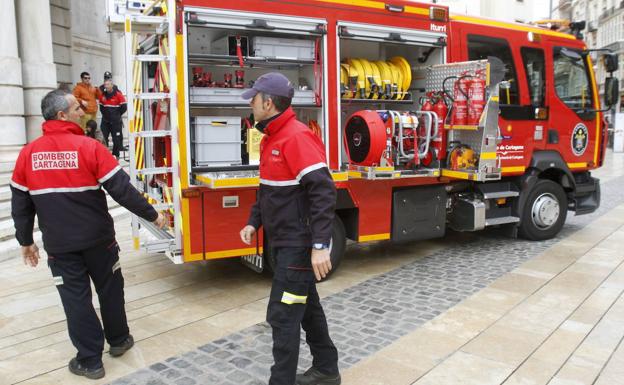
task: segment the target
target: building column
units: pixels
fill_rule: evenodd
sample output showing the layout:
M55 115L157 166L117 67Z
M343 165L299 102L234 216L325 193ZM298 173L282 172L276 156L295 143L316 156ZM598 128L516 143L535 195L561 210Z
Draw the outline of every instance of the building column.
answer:
M127 94L126 89L126 77L125 54L125 41L124 34L119 32L110 32L111 54L111 61L112 66L111 70L113 77L113 81L123 93L125 95Z
M15 0L18 29L19 52L22 62L22 70L25 118L27 138L29 142L35 139L41 135L41 124L43 120L41 113L41 101L45 94L57 87L56 68L54 63L51 30L50 5L48 0Z
M0 138L0 144L5 145L20 145L26 143L26 135L24 115L24 99L22 85L22 80L21 63L18 52L16 21L15 15L14 0L0 0L0 32L3 42L0 46L0 125L2 128L2 138Z

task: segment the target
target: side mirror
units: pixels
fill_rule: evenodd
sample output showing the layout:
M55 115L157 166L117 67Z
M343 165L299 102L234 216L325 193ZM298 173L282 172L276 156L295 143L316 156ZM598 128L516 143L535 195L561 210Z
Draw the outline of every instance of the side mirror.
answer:
M619 66L618 59L618 55L614 53L609 53L604 55L603 56L604 64L606 72L612 73L613 72L617 71Z
M618 78L612 77L608 77L605 79L604 102L606 106L610 107L616 104L619 96L619 83Z

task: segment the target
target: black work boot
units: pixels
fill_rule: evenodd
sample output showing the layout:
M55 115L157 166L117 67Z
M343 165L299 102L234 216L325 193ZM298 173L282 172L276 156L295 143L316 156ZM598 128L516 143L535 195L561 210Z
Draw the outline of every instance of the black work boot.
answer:
M110 355L114 357L118 357L122 355L127 351L132 348L134 344L134 340L132 335L128 335L128 337L120 344L115 346L111 346L109 352Z
M301 374L297 374L296 379L296 385L341 385L341 378L339 373L331 375L327 375L322 373L314 367L310 367L306 372Z
M71 372L76 375L80 376L84 376L90 379L99 379L105 377L105 371L103 365L98 368L88 368L84 366L75 358L72 358L69 363L68 367Z

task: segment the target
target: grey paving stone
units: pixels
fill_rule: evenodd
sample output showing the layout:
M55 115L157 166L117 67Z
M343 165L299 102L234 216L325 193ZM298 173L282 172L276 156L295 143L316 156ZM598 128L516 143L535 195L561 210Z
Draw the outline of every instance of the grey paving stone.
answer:
M252 361L249 359L241 357L236 357L228 362L232 363L236 368L243 369L252 364Z
M180 371L176 369L170 368L169 368L159 373L165 378L168 379L174 379L178 378L182 375Z
M157 363L150 366L150 369L156 372L159 372L164 370L168 368L168 366L162 363Z
M189 377L184 377L175 381L175 385L196 385L197 383L198 382L194 379Z
M176 367L176 368L183 369L188 367L191 366L191 363L182 359L180 359L173 362L172 361L172 365Z

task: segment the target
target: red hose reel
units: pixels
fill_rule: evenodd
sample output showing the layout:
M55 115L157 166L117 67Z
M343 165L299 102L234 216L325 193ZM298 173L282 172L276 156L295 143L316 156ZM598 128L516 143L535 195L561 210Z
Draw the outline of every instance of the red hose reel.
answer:
M392 135L391 128L383 121L378 112L369 110L356 111L348 120L344 133L345 148L352 164L363 166L380 166L380 160L385 156L387 148L387 143Z

